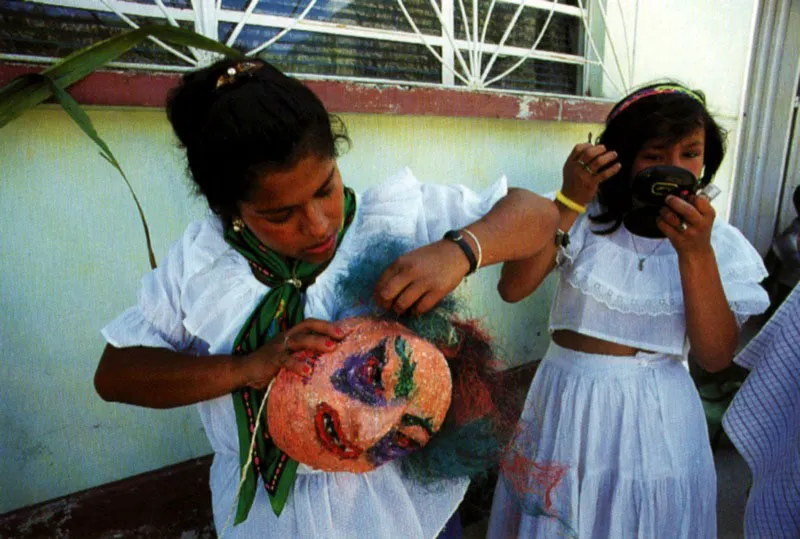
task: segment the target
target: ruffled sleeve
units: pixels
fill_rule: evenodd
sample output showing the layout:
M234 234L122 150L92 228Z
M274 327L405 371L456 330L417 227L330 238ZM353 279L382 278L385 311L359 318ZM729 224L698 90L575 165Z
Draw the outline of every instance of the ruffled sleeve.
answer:
M712 232L712 244L716 257L721 279L726 297L734 313L741 322L749 316L764 312L769 307L769 298L767 293L760 283L767 277L768 273L760 255L739 230L727 223L722 222L716 223Z
M502 198L508 193L507 178L503 176L490 186L480 192L476 192L462 185L452 185L422 184L421 189L423 204L421 216L423 220L421 224L427 236L428 243L441 239L448 230L462 228L480 219Z
M413 174L409 168L404 168L380 186L365 191L360 201L363 209L364 225L369 228L374 216L383 216L384 220L395 220L399 226L403 223L416 225L413 233L418 244L422 245L441 239L448 230L463 227L483 217L508 191L506 177L502 177L486 189L476 192L462 185L422 184ZM399 235L407 235L413 231L401 226Z
M185 350L201 346L196 340L197 333L186 327L187 310L192 311L191 294L187 295L187 285L193 277L215 264L229 248L222 237L221 225L215 217L210 215L205 219L190 224L182 238L171 247L167 256L158 267L143 278L137 304L124 312L101 331L106 340L115 347L146 346L167 348L175 350Z
M339 304L336 292L337 281L349 273L352 263L361 259L364 251L385 241L387 236L403 241L411 250L441 239L447 230L463 227L479 219L489 211L497 201L507 194L507 185L504 177L483 191L475 192L463 186L449 186L424 184L418 181L409 168L405 168L383 183L358 195L356 216L352 225L341 244L334 259L326 270L308 290L305 308L305 316L327 319L337 319L346 307Z
M683 293L676 252L667 239L651 239L634 236L622 226L609 235L596 235L593 230L607 225L593 225L587 216L596 214L598 208L593 204L586 213L578 218L571 229L569 245L559 254L559 268L564 278L571 286L611 309L624 313L653 316L679 314L683 313ZM726 297L733 312L741 322L751 315L763 312L769 305L768 296L759 283L766 277L767 273L761 258L753 247L736 228L722 221L715 221L711 241Z

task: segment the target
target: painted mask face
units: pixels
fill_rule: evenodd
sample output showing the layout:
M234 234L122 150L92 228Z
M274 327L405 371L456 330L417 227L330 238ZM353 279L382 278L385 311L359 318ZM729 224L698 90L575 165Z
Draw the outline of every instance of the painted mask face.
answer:
M365 318L353 318L345 324L353 330L332 353L318 356L310 376L304 377L284 370L277 377L270 391L267 407L268 429L276 445L292 458L313 468L326 471L366 472L424 446L441 427L450 404L452 385L449 368L444 357L436 347L398 323Z

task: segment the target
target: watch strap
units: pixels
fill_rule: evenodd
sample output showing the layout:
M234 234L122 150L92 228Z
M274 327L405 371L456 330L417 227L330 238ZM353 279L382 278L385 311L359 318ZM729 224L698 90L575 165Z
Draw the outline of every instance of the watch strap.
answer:
M477 268L478 261L470 245L459 230L449 230L444 235L444 239L452 241L458 245L464 253L469 263L469 270L467 276L475 272Z

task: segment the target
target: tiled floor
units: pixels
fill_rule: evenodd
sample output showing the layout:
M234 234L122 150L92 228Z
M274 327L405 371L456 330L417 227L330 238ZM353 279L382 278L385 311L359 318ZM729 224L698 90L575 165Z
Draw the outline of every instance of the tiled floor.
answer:
M729 445L723 445L717 451L715 458L718 477L718 506L717 510L718 534L718 539L738 539L744 537L743 528L743 519L748 490L750 485L751 476L750 471L746 463L738 453L735 448Z

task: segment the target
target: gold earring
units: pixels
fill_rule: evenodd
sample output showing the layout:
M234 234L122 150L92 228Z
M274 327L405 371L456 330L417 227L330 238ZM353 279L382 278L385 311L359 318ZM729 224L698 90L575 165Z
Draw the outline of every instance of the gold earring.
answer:
M244 229L245 225L245 224L241 218L237 217L233 219L232 223L232 227L235 232L239 233Z

